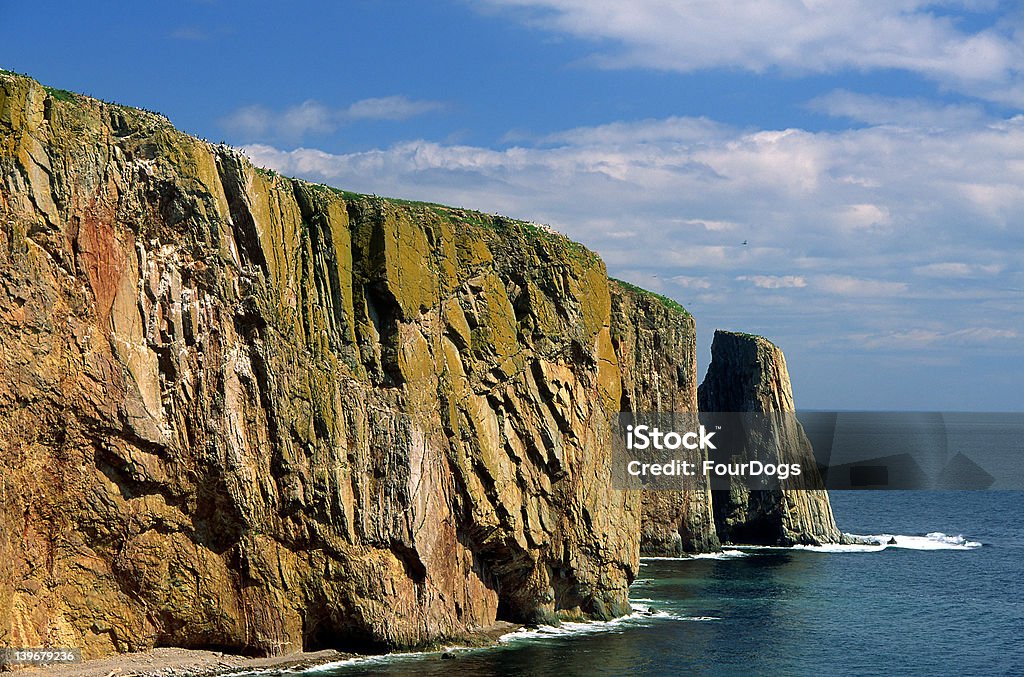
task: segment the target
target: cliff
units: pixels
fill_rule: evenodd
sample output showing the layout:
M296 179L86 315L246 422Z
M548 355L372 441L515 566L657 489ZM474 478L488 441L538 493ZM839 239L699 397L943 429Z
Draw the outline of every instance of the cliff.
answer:
M0 84L0 457L6 470L0 498L0 643L84 646L88 656L168 644L268 654L322 646L404 647L458 636L501 619L525 621L614 616L628 611L627 587L636 572L639 497L609 487L607 423L620 401L620 374L610 335L610 294L603 262L579 245L531 224L459 210L350 195L257 170L236 152L180 134L161 116L45 88L26 78L2 75Z
M622 373L622 399L619 410L623 412L684 414L697 412L696 330L692 316L676 303L623 282L612 281L612 336ZM701 477L696 484L677 491L643 491L640 543L641 551L645 555L674 556L687 552L710 552L720 548L713 518L710 487Z
M767 425L766 429L747 434L751 440L765 434L770 438L765 462L800 463L804 474L787 484L793 489L750 490L740 481L733 481L730 490L712 490L714 518L721 542L785 545L842 542L843 536L836 525L828 497L819 476L810 443L795 416L784 415L795 411L792 388L784 355L778 347L762 337L716 330L712 346L712 359L705 378L698 390L699 408L706 412L747 412L770 415L751 425Z
M238 152L185 136L159 115L43 87L28 78L0 72L0 464L0 646L82 646L88 656L166 646L204 647L258 655L324 647L382 649L455 640L502 619L527 623L625 614L640 552L716 550L718 537L709 489L656 495L614 489L609 471L612 416L653 407L693 412L697 404L694 322L678 304L609 279L597 255L539 225L460 209L351 194L256 169Z

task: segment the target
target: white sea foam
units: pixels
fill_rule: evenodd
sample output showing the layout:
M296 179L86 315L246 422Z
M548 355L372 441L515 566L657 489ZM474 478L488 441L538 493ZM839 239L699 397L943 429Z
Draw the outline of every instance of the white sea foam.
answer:
M722 619L712 616L681 616L667 611L655 609L645 602L659 602L655 599L631 599L631 614L607 621L562 622L559 626L542 625L534 628L522 628L498 637L498 643L507 644L525 640L561 637L609 632L622 632L630 626L642 626L653 620L668 620L697 622L716 621ZM434 654L438 654L450 649L457 649L465 647L449 647L440 651L422 652L405 652L367 656L359 656L351 658L299 669L287 669L259 670L237 674L315 674L328 672L345 667L380 664Z
M729 549L718 552L702 553L672 557L655 556L647 557L648 556L641 557L641 561L683 561L695 559L705 559L720 560L733 559L748 556L749 553L734 549Z
M771 548L774 549L801 550L824 553L850 553L873 552L879 552L885 549L884 541L881 543L875 542L871 544L828 544L816 546L800 545L794 546L790 548Z
M320 673L331 672L339 668L360 665L369 665L382 664L440 652L398 652L388 654L365 656L359 656L300 669L287 669L283 671L269 670L265 674L280 674L289 673L314 675Z
M967 550L981 547L982 543L969 540L962 535L949 535L939 532L931 532L924 536L893 535L889 534L865 536L863 538L874 540L884 547L920 550ZM894 538L895 543L888 543Z
M630 626L643 625L653 620L712 620L712 617L686 617L677 615L667 611L655 609L639 600L630 600L633 613L607 621L586 621L576 622L564 621L558 626L543 625L532 628L521 628L501 636L498 641L505 643L531 639L581 635L610 632L621 632Z
M825 553L846 553L879 552L890 548L918 550L969 550L980 547L982 543L969 540L962 535L949 535L939 532L931 532L924 536L897 535L891 534L867 535L849 535L855 538L865 540L871 543L843 544L830 544L814 546L806 545L799 545L788 547L764 546L735 546L746 551L771 550L800 550Z

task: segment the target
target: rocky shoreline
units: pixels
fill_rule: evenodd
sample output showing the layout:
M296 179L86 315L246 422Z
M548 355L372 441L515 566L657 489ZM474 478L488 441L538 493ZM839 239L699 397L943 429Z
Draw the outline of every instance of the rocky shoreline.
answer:
M254 658L206 650L165 647L140 652L120 654L87 660L81 663L61 666L26 667L15 671L15 675L27 677L37 675L49 677L207 677L253 671L302 669L358 657L358 655L328 650L277 657Z
M341 662L371 658L375 655L328 650L305 652L269 657L253 657L209 650L160 647L140 652L120 654L86 660L81 663L59 666L24 667L16 670L15 675L27 677L38 675L48 677L214 677L247 672L272 671L296 671ZM459 650L497 645L501 637L523 626L500 621L491 626L444 645L420 650L443 655L457 657Z

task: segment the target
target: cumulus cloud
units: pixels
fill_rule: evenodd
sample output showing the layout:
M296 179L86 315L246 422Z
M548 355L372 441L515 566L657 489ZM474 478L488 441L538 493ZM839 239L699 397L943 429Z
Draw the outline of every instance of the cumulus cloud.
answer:
M846 70L898 69L919 74L949 88L992 100L1019 106L1024 105L1024 74L1020 71L1024 50L1011 21L992 21L990 25L974 29L957 20L961 16L998 9L998 3L985 5L970 1L896 0L887 3L874 0L847 0L838 3L815 0L690 0L684 3L673 0L487 0L490 6L511 10L512 15L543 29L594 41L599 47L592 60L605 67L641 67L682 72L713 68L737 68L759 73L772 69L795 73L831 73Z
M695 140L685 125L647 122L623 123L614 143L591 128L567 131L563 143L494 148L416 140L361 152L332 154L306 147L288 151L264 144L246 147L256 161L286 172L342 184L354 189L434 199L552 220L582 236L615 230L705 233L702 237L689 237L686 244L727 249L701 251L703 258L744 260L780 245L791 254L828 256L857 242L868 251L890 252L883 246L913 242L930 250L941 245L930 237L943 232L968 242L968 251L979 247L969 239L967 226L982 237L1015 226L1024 207L1024 116L1005 120L991 120L951 132L873 127L836 132L719 130L715 137ZM749 240L749 251L736 251L741 240Z
M415 100L400 95L359 100L344 108L332 108L312 99L278 111L259 105L241 107L221 120L222 128L247 139L280 139L286 141L297 141L308 135L320 135L332 133L343 125L358 121L399 121L441 110L445 106L441 102L429 100Z
M836 215L836 223L839 227L849 230L853 229L870 230L884 228L891 222L889 208L869 203L858 203L844 206Z
M415 140L360 152L333 154L310 148L283 150L266 144L246 147L257 164L356 191L443 202L548 223L599 252L613 275L664 293L685 304L705 326L728 326L771 335L795 351L821 351L852 334L905 343L905 332L928 331L951 339L932 343L932 351L963 344L986 350L1012 350L1009 334L951 334L970 326L1024 334L1024 305L1018 290L1024 287L1019 230L1024 202L1024 118L986 119L952 127L878 125L840 131L748 130L700 119L668 118L573 129L505 148Z

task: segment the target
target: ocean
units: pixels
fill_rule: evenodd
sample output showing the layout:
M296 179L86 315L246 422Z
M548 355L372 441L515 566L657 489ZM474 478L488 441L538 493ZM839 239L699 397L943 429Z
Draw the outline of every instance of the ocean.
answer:
M504 637L498 648L455 650L455 659L443 659L440 653L407 654L361 659L308 671L320 675L468 676L613 675L1024 675L1024 531L1021 527L1024 491L835 491L830 493L837 521L844 532L896 540L896 545L805 548L740 548L684 559L645 559L631 590L635 614L607 623L567 623L558 628L523 629Z

